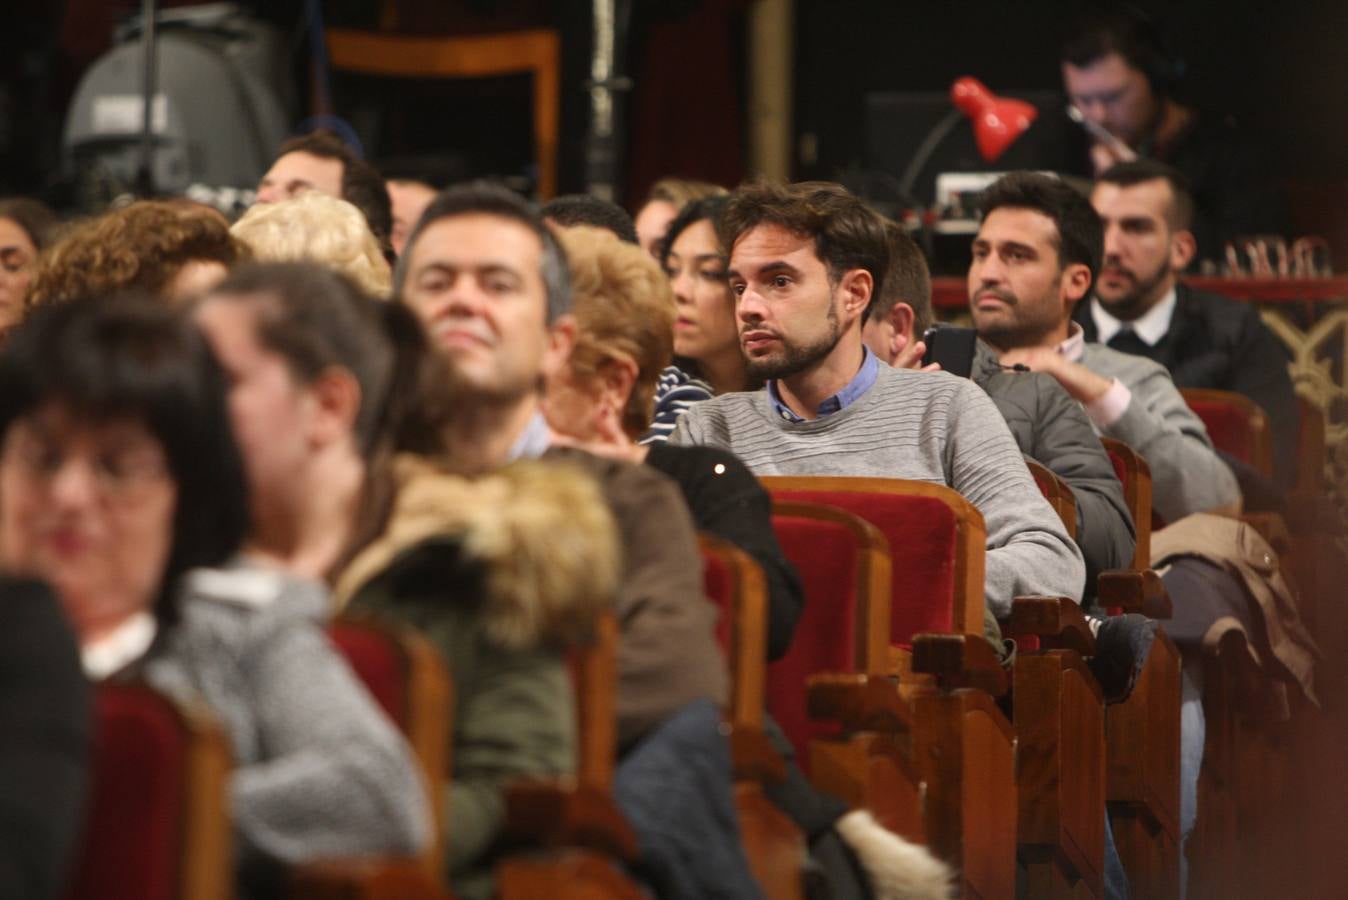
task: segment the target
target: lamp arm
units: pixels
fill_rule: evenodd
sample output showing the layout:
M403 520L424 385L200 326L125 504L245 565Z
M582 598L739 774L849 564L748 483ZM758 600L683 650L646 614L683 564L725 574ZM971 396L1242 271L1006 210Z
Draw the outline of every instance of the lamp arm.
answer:
M915 200L912 191L915 183L922 170L940 144L965 116L958 108L952 108L929 132L918 147L904 171L899 182L901 195L911 201Z

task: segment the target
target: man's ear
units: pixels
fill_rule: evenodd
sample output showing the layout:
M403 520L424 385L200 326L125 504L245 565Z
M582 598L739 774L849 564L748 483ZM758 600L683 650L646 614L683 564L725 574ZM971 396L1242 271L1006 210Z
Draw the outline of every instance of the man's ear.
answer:
M874 287L874 281L870 272L864 269L857 268L846 271L839 280L839 288L843 294L843 311L849 314L849 318L858 318L863 315L871 299Z
M310 441L317 446L325 445L352 435L361 405L361 389L354 375L348 369L332 366L325 370L308 386L307 390L314 404L315 414L311 420Z
M1064 299L1073 305L1084 298L1090 287L1092 282L1091 272L1088 266L1082 263L1073 263L1065 267L1061 281Z
M576 342L577 325L573 315L565 314L556 319L548 328L547 340L541 363L541 376L547 378L557 373L567 362Z
M1170 253L1170 266L1173 272L1181 272L1188 268L1197 253L1196 241L1192 232L1188 230L1182 230L1172 234Z
M914 334L915 314L911 306L901 301L896 303L889 315L890 321L894 331L895 353L900 352L916 340L920 340L922 336Z

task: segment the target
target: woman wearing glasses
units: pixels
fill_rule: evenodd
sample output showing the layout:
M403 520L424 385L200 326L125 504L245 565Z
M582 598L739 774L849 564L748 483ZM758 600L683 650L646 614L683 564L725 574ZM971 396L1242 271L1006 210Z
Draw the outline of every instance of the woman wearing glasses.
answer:
M242 865L249 876L270 880L280 864L336 856L417 852L429 838L430 815L409 749L328 642L320 625L328 600L320 588L233 561L248 524L247 490L226 407L224 378L202 338L182 316L147 298L90 298L44 308L18 329L0 359L0 558L7 573L36 576L51 584L76 632L86 673L92 680L142 678L172 695L203 698L224 723L236 765L229 791Z

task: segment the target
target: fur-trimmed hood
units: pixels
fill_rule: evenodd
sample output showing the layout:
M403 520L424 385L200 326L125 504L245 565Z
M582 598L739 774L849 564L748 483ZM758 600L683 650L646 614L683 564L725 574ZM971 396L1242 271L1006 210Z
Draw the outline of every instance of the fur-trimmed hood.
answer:
M613 518L593 477L576 466L523 460L481 477L471 479L446 473L419 457L397 456L391 467L396 496L382 534L360 551L334 580L333 594L340 608L415 549L432 542L457 543L462 562L481 567L483 574L484 629L488 639L508 649L523 649L545 642L567 642L587 636L597 614L611 607L620 565L620 552Z

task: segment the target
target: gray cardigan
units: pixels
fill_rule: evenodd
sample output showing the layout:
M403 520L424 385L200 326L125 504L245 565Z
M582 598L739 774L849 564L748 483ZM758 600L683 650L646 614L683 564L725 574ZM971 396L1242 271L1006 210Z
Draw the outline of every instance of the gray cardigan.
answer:
M1148 461L1153 481L1153 507L1170 523L1190 514L1239 503L1242 497L1233 472L1217 455L1201 420L1187 406L1166 369L1160 364L1141 356L1125 354L1100 344L1085 343L1081 363L1104 378L1117 378L1132 394L1131 402L1121 417L1101 433L1127 443Z
M767 391L727 394L695 406L679 420L670 442L719 446L737 455L757 475L842 475L904 478L943 484L959 492L982 512L987 528L985 602L997 617L1007 616L1014 596L1042 594L1080 598L1086 574L1081 553L1037 488L1002 417L987 395L969 380L942 372L926 373L880 366L875 385L853 403L832 415L801 423L787 422L773 410Z
M230 740L235 766L230 786L232 813L242 861L257 855L289 863L328 857L418 853L430 838L431 822L425 793L411 750L325 636L321 625L329 606L323 588L264 569L238 566L227 569L198 569L185 576L180 595L181 620L153 646L143 668L145 679L174 697L203 699L221 720Z

